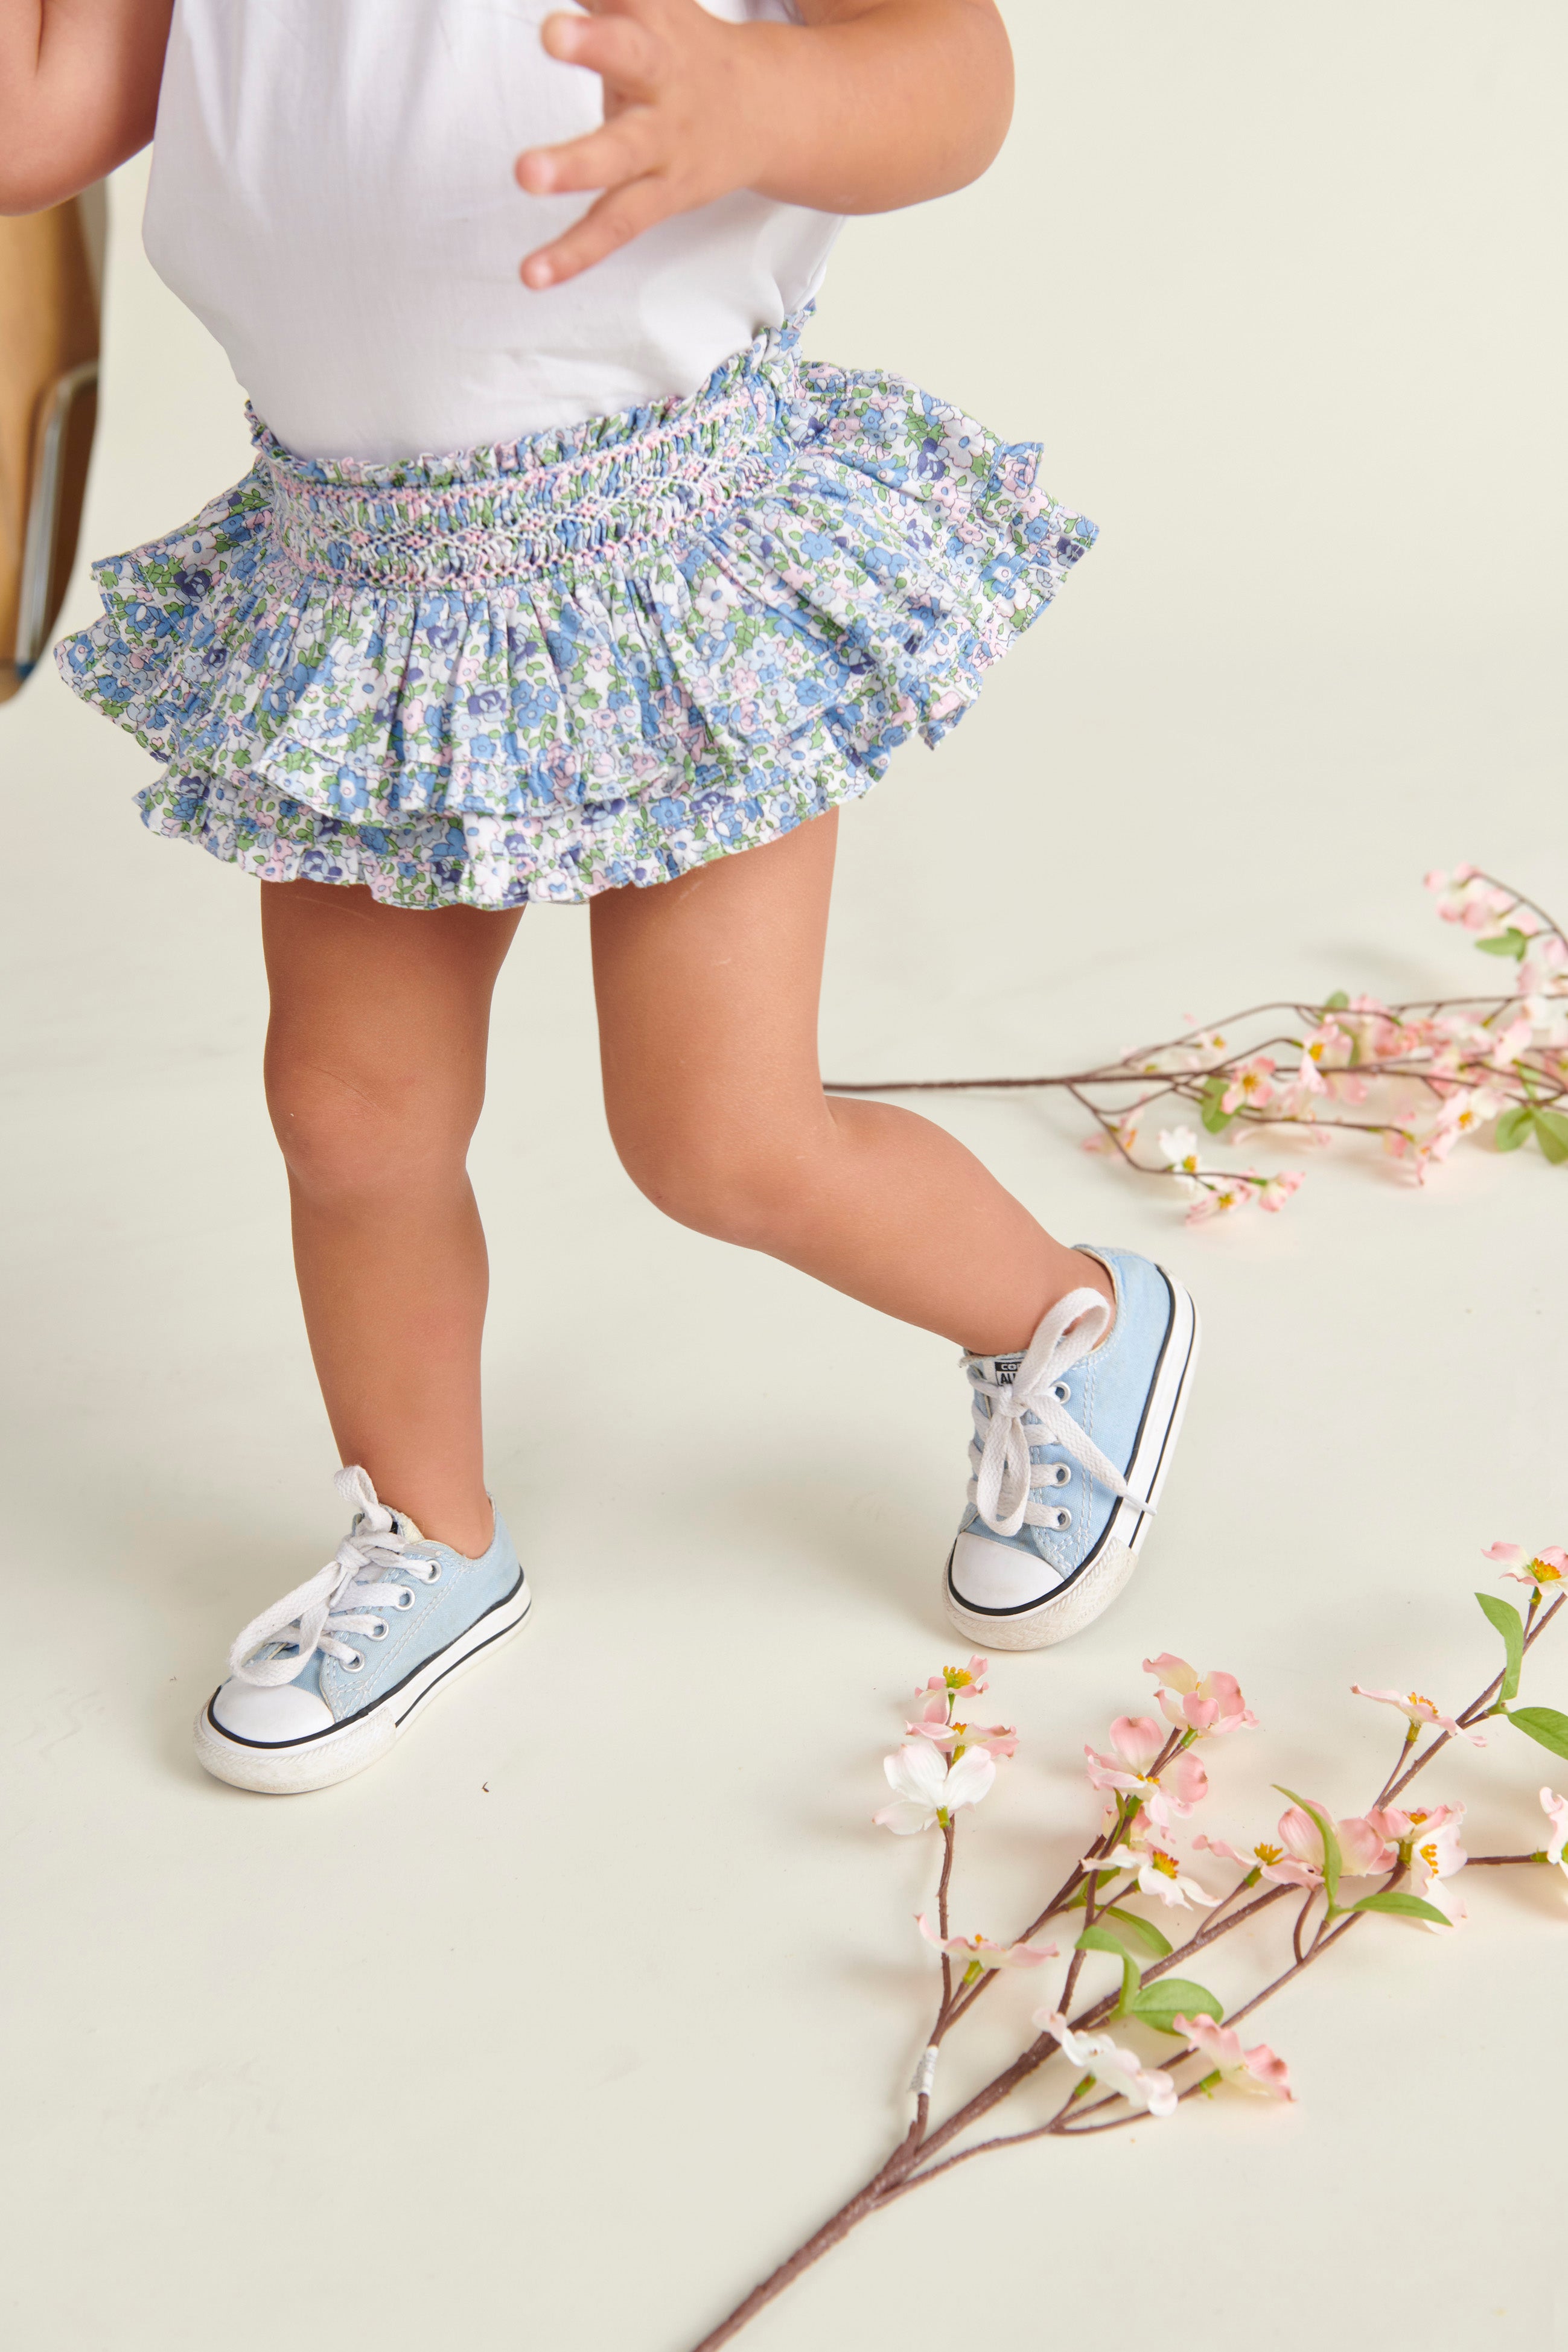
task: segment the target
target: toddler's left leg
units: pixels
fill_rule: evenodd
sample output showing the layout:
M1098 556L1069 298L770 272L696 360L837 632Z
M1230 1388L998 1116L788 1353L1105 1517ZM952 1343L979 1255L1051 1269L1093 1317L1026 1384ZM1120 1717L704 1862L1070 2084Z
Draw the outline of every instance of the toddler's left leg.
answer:
M1099 1261L1058 1243L958 1140L928 1119L887 1103L826 1097L817 1065L817 1003L837 830L832 814L762 847L722 858L664 887L605 893L592 900L593 946L607 1116L623 1164L648 1198L682 1224L776 1256L876 1307L987 1356L1025 1349L1047 1311L1073 1290L1090 1289L1111 1301L1111 1276Z
M946 1606L965 1633L989 1646L1036 1647L1061 1639L1101 1612L1131 1573L1178 1432L1198 1334L1191 1299L1164 1271L1129 1253L1075 1250L1055 1240L955 1138L913 1113L884 1103L825 1097L816 1057L818 996L837 820L830 814L763 847L721 858L665 887L605 893L592 901L592 933L606 1108L616 1145L631 1177L655 1203L685 1225L774 1255L883 1311L951 1339L967 1349L976 1427L969 1506L947 1566Z

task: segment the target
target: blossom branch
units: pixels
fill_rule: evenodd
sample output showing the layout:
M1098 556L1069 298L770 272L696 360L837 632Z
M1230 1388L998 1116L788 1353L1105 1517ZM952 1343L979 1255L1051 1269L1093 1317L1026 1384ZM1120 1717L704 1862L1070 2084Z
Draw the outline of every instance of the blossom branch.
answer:
M1091 1067L1035 1076L829 1082L829 1093L1060 1090L1089 1115L1098 1130L1086 1147L1112 1152L1133 1171L1177 1185L1188 1197L1188 1222L1248 1205L1280 1210L1302 1181L1300 1171L1227 1170L1203 1162L1198 1135L1184 1125L1161 1131L1155 1159L1137 1148L1146 1116L1162 1102L1192 1114L1216 1140L1270 1127L1320 1144L1344 1131L1375 1138L1422 1182L1462 1138L1490 1134L1499 1150L1510 1151L1532 1139L1553 1164L1568 1160L1568 934L1534 899L1476 867L1426 877L1444 919L1467 929L1478 948L1515 966L1512 991L1384 1002L1340 992L1320 1003L1271 1000Z
M1035 2013L1036 2037L954 2112L932 2126L929 2075L922 2067L914 2121L882 2167L695 2347L715 2352L869 2214L978 2156L1039 2139L1083 2137L1159 2116L1228 2080L1290 2097L1284 2064L1264 2045L1244 2052L1236 2028L1377 1910L1401 1911L1441 1930L1464 1915L1444 1884L1467 1860L1485 1867L1559 1864L1568 1875L1568 1797L1540 1791L1552 1828L1544 1849L1467 1858L1457 1838L1462 1807L1401 1810L1392 1803L1452 1739L1512 1700L1523 1659L1568 1599L1568 1552L1495 1545L1488 1555L1532 1589L1527 1615L1479 1596L1507 1646L1505 1667L1457 1717L1441 1717L1430 1701L1372 1690L1361 1695L1400 1706L1408 1717L1401 1764L1428 1722L1437 1736L1388 1779L1368 1812L1334 1824L1314 1802L1292 1798L1278 1845L1258 1844L1250 1862L1222 1842L1199 1836L1195 1844L1241 1865L1237 1881L1219 1898L1186 1877L1170 1847L1171 1827L1207 1793L1207 1776L1193 1743L1255 1725L1231 1676L1197 1674L1168 1654L1145 1664L1164 1680L1156 1696L1173 1728L1164 1736L1152 1717L1117 1719L1109 1755L1089 1748L1090 1782L1113 1797L1100 1833L1017 1943L1004 1947L949 1932L957 1810L983 1796L1016 1737L1001 1726L984 1731L955 1720L955 1688L984 1689L985 1661L946 1671L946 1704L932 1696L918 1730L927 1738L887 1762L898 1800L876 1818L898 1831L939 1826L943 1848L937 1905L944 1990L927 2059L1004 1968L1039 1965L1054 1952L1028 1941L1049 1920L1082 1904L1084 1918L1055 2007ZM1177 1973L1216 1940L1250 1923L1292 1893L1298 1894L1287 1965L1227 2015L1204 1989ZM1079 2077L1045 2122L956 2146L1059 2054ZM1153 2070L1099 2029L1125 2020L1185 2037L1186 2046ZM1124 1903L1139 1894L1208 1911L1180 1943L1171 1943ZM1123 1981L1066 2015L1090 1951L1121 1954ZM1568 1717L1540 1708L1520 1713L1521 1729L1568 1758ZM1376 1880L1373 1893L1347 1903L1340 1889L1344 1877ZM954 1987L952 1948L972 1954L962 1983ZM1140 1941L1156 1956L1140 1967L1123 1938ZM1190 2083L1173 2077L1197 2061L1203 2071Z

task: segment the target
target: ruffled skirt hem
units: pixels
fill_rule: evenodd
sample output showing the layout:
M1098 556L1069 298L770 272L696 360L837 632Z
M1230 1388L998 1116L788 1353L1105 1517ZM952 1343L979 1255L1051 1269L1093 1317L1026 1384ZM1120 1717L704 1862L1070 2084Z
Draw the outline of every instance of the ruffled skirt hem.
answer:
M144 823L263 877L360 884L396 906L504 908L659 882L780 835L867 791L910 733L934 743L969 708L987 670L1045 608L1095 531L1037 489L1037 448L999 443L969 419L894 378L800 363L796 321L728 361L697 395L499 450L384 467L299 460L257 425L258 467L183 532L96 566L105 614L57 653L66 678L167 764L139 797Z

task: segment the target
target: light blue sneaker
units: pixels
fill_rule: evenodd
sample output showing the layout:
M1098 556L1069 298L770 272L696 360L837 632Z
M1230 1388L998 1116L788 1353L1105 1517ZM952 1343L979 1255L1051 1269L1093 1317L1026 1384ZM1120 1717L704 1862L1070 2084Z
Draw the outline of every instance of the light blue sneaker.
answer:
M950 1557L944 1583L948 1615L979 1649L1047 1647L1079 1631L1107 1609L1130 1578L1164 1481L1183 1418L1199 1344L1197 1311L1184 1287L1161 1267L1136 1255L1079 1245L1110 1272L1116 1297L1115 1326L1102 1346L1095 1347L1110 1315L1101 1295L1087 1288L1071 1293L1047 1314L1025 1354L994 1359L965 1356L975 1423L968 1507Z
M356 1510L353 1527L331 1563L247 1625L230 1651L230 1674L195 1719L195 1747L199 1764L216 1778L249 1790L282 1794L317 1790L351 1777L385 1755L414 1717L461 1670L519 1632L531 1600L511 1540L498 1511L491 1547L473 1560L422 1536L409 1518L381 1505L363 1469L351 1466L336 1474L338 1492Z

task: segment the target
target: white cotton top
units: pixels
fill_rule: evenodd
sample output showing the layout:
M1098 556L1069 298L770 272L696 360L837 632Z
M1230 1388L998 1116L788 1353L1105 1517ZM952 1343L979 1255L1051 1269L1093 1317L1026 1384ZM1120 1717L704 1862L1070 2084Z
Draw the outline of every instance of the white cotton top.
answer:
M512 166L523 149L572 139L602 121L599 77L545 56L538 28L560 0L175 0L158 114L143 239L156 272L216 336L259 415L285 445L305 456L380 462L493 445L698 388L720 362L796 309L819 285L839 219L742 192L665 221L574 280L540 293L521 283L520 262L585 211L593 196L532 197L517 187ZM714 16L794 21L795 0L701 0Z

